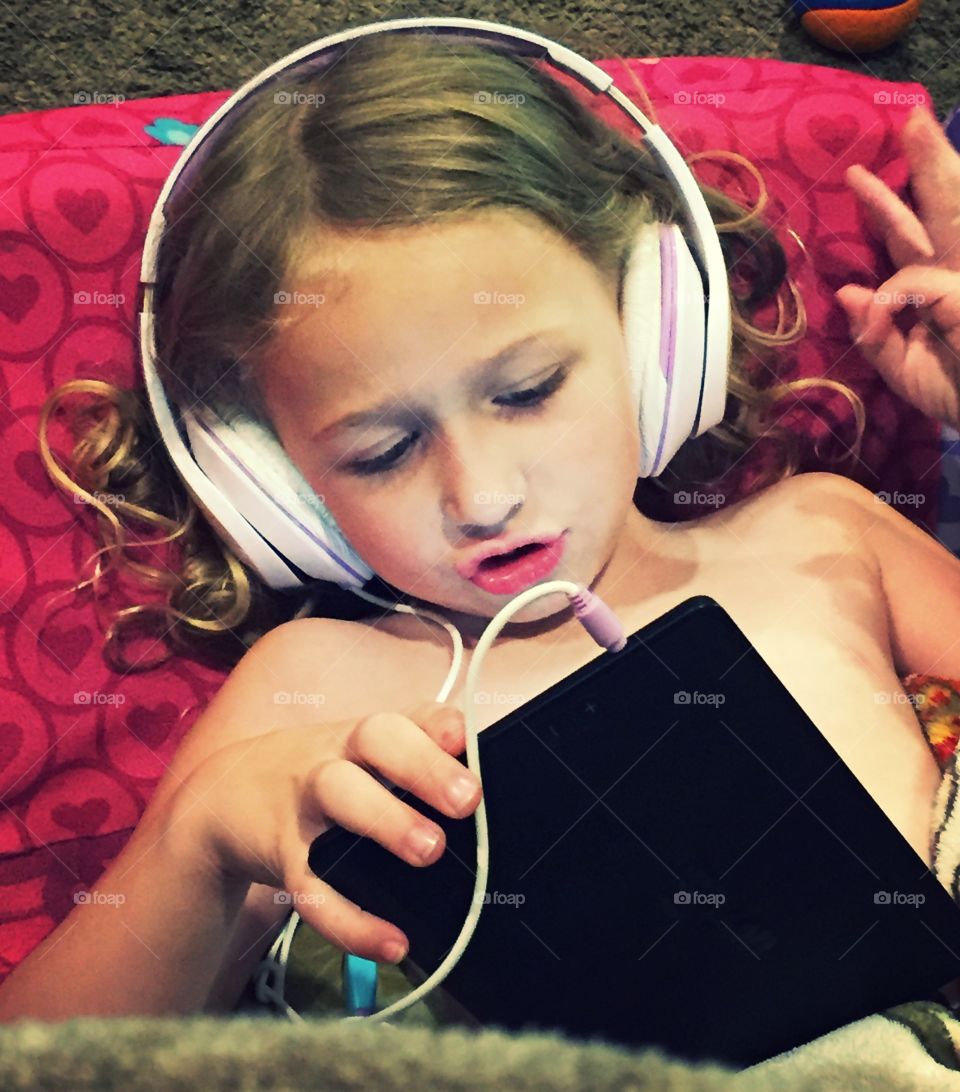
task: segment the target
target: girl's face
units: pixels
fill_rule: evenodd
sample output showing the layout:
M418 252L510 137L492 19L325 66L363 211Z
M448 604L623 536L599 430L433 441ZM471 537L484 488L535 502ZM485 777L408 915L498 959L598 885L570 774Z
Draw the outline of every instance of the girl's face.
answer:
M381 578L409 595L467 618L486 621L513 597L484 591L459 574L455 565L490 539L519 535L551 536L567 531L562 563L547 577L590 585L614 552L630 516L639 456L638 418L631 397L615 282L605 280L565 239L529 214L495 210L448 225L373 231L358 240L337 238L337 280L301 273L287 291L289 314L259 378L268 412L284 448L333 514L353 548ZM513 615L512 623L541 620L570 607L565 595L546 596ZM513 355L493 359L520 341Z

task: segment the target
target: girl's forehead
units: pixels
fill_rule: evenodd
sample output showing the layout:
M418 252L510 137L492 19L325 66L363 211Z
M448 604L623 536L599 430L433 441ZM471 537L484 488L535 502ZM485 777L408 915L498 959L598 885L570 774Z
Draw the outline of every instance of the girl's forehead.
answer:
M514 266L520 273L529 268L530 259L571 249L560 234L527 210L483 209L469 214L430 223L335 231L320 229L306 234L294 254L288 279L300 282L324 282L342 295L368 280L394 276L400 270L428 275L453 265L495 267L508 272ZM442 280L420 283L422 289L442 290ZM398 278L391 287L401 291L405 282Z
M494 354L513 337L565 317L567 325L578 325L570 304L584 305L582 279L597 275L561 237L507 216L499 233L492 228L491 217L429 228L403 229L341 241L321 259L318 252L292 280L277 307L277 340L285 360L303 363L320 356L332 380L338 371L356 379L357 357L381 360L424 353L428 357Z

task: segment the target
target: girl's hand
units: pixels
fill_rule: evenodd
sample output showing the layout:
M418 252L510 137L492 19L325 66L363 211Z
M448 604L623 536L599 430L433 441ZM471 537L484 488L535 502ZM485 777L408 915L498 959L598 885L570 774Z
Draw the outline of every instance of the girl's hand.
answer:
M177 789L174 801L175 821L200 848L225 886L254 882L285 890L291 897L285 900L310 926L339 948L376 961L396 962L404 957L409 943L396 927L362 910L311 873L307 861L310 843L334 823L371 838L415 867L432 863L443 853L444 832L387 789L374 775L379 774L451 817L462 818L473 813L482 793L475 777L453 756L465 750L465 726L462 714L453 706L429 701L408 714L380 713L352 722L289 727L230 743L206 757ZM464 775L469 780L465 797L454 804L450 790ZM389 951L385 945L398 942L401 950Z
M923 107L916 107L899 135L910 164L910 182L919 218L882 181L859 164L849 167L845 176L883 238L898 271L875 291L856 285L844 285L835 295L847 313L852 333L866 358L876 367L892 390L928 415L955 428L960 428L960 157L933 116ZM896 327L892 317L910 305L918 308L918 320L905 338Z

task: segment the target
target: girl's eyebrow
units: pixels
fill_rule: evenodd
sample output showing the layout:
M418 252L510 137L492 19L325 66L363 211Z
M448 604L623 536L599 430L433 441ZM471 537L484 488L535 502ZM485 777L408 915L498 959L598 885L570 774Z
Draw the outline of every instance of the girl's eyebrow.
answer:
M353 412L324 427L311 438L316 441L335 432L361 426L372 421L376 422L384 418L399 406L409 409L405 404L396 399L387 399L377 405L366 410ZM525 336L511 343L486 360L478 362L472 368L473 374L488 374L502 367L535 343L543 343L543 339L560 334L560 330L547 330ZM548 345L544 345L545 350L556 351Z

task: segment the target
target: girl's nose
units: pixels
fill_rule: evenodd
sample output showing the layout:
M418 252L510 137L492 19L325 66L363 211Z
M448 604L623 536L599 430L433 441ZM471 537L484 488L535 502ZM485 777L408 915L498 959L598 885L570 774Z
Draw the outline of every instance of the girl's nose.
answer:
M485 447L475 433L470 436L445 431L437 441L441 496L445 515L455 524L461 534L484 537L501 533L524 504L523 479L519 463L519 453L511 453L503 444L491 444L488 436Z
M460 532L465 536L482 539L499 536L509 530L514 516L522 506L522 502L516 502L507 514L501 518L497 519L496 523L475 524L459 523Z

